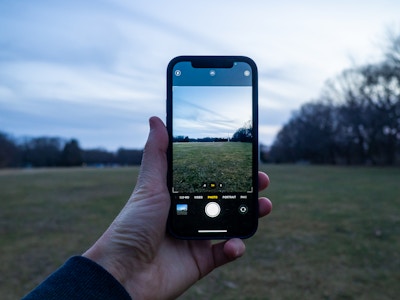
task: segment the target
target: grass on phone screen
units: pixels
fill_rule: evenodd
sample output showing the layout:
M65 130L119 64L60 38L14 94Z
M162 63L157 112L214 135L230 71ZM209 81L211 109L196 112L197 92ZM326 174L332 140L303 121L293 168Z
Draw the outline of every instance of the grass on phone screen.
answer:
M192 142L190 143L174 143L173 150L173 168L174 176L173 180L175 191L196 192L202 192L207 191L202 187L203 183L209 184L210 183L222 184L222 188L217 189L221 192L246 191L251 190L252 182L252 143L230 142Z

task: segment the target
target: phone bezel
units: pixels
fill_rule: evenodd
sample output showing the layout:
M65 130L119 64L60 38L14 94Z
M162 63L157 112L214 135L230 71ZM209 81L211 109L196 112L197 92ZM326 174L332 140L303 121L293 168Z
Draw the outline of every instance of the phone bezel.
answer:
M174 216L174 209L171 204L168 220L167 229L170 234L176 238L183 239L225 239L237 237L238 238L247 238L253 235L257 231L258 223L258 166L259 156L258 133L258 73L256 63L251 59L244 56L178 56L170 61L167 68L167 106L166 110L167 114L166 122L169 138L169 145L167 153L168 163L168 173L167 178L168 190L172 201L171 189L172 183L172 140L173 136L172 127L172 103L173 69L176 64L180 62L191 62L195 68L229 68L236 62L245 62L251 67L252 73L252 93L253 137L252 149L253 161L252 171L253 183L253 195L252 204L254 208L252 215L252 225L250 230L244 234L239 234L231 233L227 234L221 233L216 233L204 235L200 234L187 236L174 231L171 225L171 221Z

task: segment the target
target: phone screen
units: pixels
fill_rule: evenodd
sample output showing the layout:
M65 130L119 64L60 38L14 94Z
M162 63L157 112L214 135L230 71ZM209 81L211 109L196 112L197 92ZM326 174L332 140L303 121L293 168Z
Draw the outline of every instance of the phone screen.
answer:
M214 238L247 237L253 234L257 227L258 212L257 179L258 170L257 105L257 71L255 65L250 59L242 57L179 57L171 62L168 68L167 117L167 126L170 139L168 157L169 165L168 182L171 198L171 208L169 218L169 230L174 236L182 238Z

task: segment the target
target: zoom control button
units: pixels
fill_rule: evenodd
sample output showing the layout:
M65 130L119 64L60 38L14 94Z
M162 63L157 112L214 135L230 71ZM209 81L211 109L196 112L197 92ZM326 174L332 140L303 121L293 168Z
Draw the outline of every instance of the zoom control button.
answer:
M220 213L221 209L219 204L215 202L209 202L205 207L205 212L208 217L213 218L217 217Z

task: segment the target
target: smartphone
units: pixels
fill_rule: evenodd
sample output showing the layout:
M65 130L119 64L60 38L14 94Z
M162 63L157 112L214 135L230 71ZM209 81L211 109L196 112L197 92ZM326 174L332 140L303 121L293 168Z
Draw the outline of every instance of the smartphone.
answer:
M168 160L168 188L170 193L171 205L168 221L168 231L172 236L182 239L226 239L234 237L247 238L256 233L258 222L258 85L256 64L250 58L241 56L181 56L172 59L167 68L167 127L169 135Z

